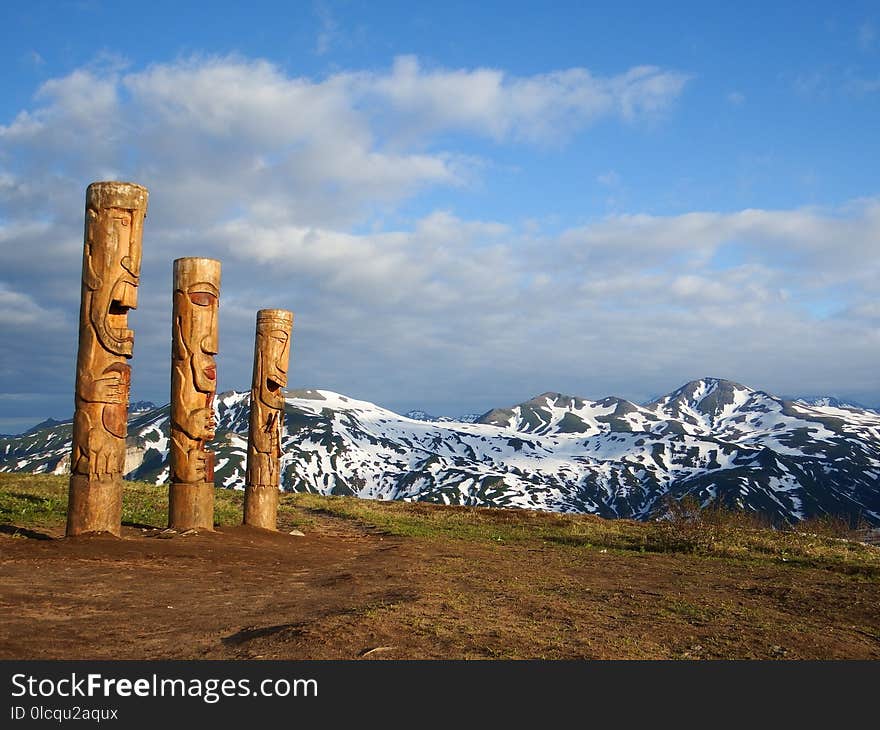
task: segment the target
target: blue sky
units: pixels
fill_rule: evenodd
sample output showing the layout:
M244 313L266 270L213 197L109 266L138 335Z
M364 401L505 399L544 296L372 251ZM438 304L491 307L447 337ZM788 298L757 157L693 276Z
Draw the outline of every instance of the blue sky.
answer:
M451 415L519 402L548 389L596 398L613 393L641 401L705 374L726 377L779 393L832 393L880 406L880 191L876 169L880 92L880 11L876 3L806 4L617 3L600 9L577 3L150 3L130 14L111 2L7 3L0 52L0 336L9 346L0 355L0 433L70 413L84 189L93 180L118 176L150 187L140 308L128 317L136 332L133 397L167 401L167 341L171 259L204 254L222 259L220 387L241 389L248 384L254 310L282 305L297 312L291 386L330 388L399 410L418 407Z

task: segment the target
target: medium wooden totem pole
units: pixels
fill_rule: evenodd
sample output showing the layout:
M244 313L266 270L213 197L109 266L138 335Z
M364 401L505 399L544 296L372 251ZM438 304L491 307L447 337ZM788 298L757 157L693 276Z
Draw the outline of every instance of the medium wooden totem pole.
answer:
M93 182L86 191L84 246L71 468L66 534L72 536L92 532L109 532L118 536L121 530L122 480L124 470L131 367L126 362L133 354L134 332L128 328L127 311L136 308L141 261L143 224L148 204L148 190L131 182Z
M272 530L277 529L277 507L279 495L279 463L281 452L280 444L285 401L282 389L286 386L290 351L290 341L294 315L290 311L278 309L264 309L257 312L253 375L251 393L244 511L244 524Z
M177 530L198 529L213 530L214 492L214 454L205 449L205 444L214 437L215 427L213 404L216 388L216 368L214 356L218 353L218 315L221 262L206 258L181 258L173 262L173 299L170 450L169 527Z

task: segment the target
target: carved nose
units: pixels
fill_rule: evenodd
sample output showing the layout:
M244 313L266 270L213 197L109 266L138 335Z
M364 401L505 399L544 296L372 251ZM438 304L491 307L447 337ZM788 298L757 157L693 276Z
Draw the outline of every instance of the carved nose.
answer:
M216 355L219 351L217 333L215 331L202 338L201 343L201 348L203 353L212 355Z
M131 273L135 278L139 278L140 268L141 263L140 256L134 256L126 255L121 262L122 267Z
M120 288L117 292L119 294L118 305L124 309L137 309L137 295L138 291L137 286L132 285L130 282L123 282Z

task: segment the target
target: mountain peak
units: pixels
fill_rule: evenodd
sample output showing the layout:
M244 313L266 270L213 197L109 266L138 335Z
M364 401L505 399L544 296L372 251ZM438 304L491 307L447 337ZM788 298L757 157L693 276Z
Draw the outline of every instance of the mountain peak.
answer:
M699 379L690 381L673 392L675 393L699 390L702 388L715 390L728 391L740 390L753 392L753 389L738 382L723 378L713 377L704 377Z
M880 524L880 413L855 410L830 411L802 406L722 378L707 378L687 383L649 408L611 397L595 401L549 391L518 405L490 412L470 426L441 416L428 426L370 403L326 390L294 390L287 394L281 475L284 490L356 495L368 498L418 500L455 504L513 506L645 519L661 514L666 500L690 494L701 502L760 512L779 524L822 514L840 514ZM249 391L228 391L215 398L217 437L210 448L216 453L215 485L236 489L246 481L246 441L249 424ZM165 482L169 472L170 425L167 405L129 420L127 478ZM40 435L6 438L0 451L0 471L68 472L71 449L70 422L41 430Z
M808 396L804 397L799 397L792 399L797 403L808 406L815 407L828 407L840 409L850 409L873 410L862 404L849 400L839 398L835 396Z
M724 397L738 392L745 393L755 393L755 390L738 382L726 379L713 377L704 377L699 379L690 381L671 392L654 400L651 404L668 403L676 401L683 402L698 403L707 397L714 394Z
M688 382L669 394L661 397L649 404L648 408L666 410L675 416L683 418L687 421L696 423L707 419L710 424L716 419L730 413L746 403L760 392L737 382L721 378L706 377ZM773 397L765 395L768 399Z
M158 407L154 402L146 400L140 400L129 403L129 414L135 414L142 413L156 409Z
M561 402L567 403L572 403L583 402L582 398L552 391L547 391L519 405L545 406L548 400L555 405L561 405Z
M72 422L72 419L62 420L57 420L50 417L43 421L24 431L22 435L27 435L35 433L61 425L67 424Z

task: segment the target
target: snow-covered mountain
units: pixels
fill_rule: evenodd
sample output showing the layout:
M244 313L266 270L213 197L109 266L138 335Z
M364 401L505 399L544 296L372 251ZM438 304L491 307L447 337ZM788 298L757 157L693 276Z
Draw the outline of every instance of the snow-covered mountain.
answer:
M847 409L870 410L878 411L878 409L871 409L862 404L837 398L833 396L811 396L809 397L803 397L795 399L795 402L806 405L813 406L841 408Z
M692 495L706 505L714 501L764 513L780 523L826 513L860 517L880 526L880 413L871 410L787 401L727 380L707 378L692 382L643 406L613 396L595 401L549 392L513 407L491 410L472 423L448 420L429 421L395 414L374 404L323 390L293 391L287 399L282 476L283 489L386 499L418 500L465 505L513 506L645 519L662 513L666 499ZM249 393L229 392L217 396L216 485L243 489ZM65 472L69 464L70 422L19 437L0 439L0 471ZM130 417L126 477L161 482L167 479L168 406Z
M437 417L434 416L422 410L415 409L417 410L411 410L404 413L404 417L416 420L432 422L437 421Z
M34 433L59 426L72 423L70 419L64 421L60 421L50 417L25 431L24 434L29 434Z
M480 414L466 414L457 418L445 416L434 416L422 410L411 410L402 415L405 417L414 420L433 422L441 422L452 423L456 422L465 423L474 423L480 419Z
M130 403L129 408L129 414L132 415L146 412L157 408L157 405L151 401L140 400Z

